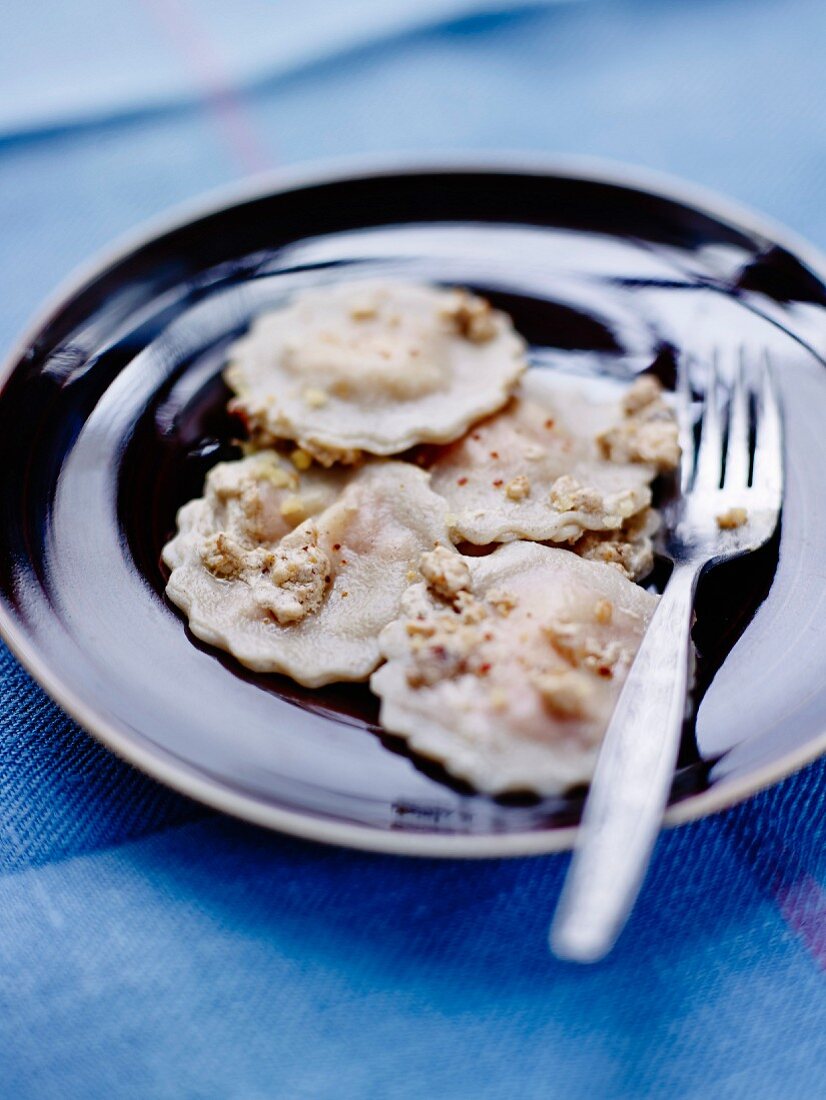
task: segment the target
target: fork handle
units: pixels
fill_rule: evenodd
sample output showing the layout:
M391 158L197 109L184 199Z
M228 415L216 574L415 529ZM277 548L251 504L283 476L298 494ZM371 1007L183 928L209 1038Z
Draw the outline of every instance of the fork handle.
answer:
M696 584L700 569L694 564L676 565L646 632L621 693L603 741L584 811L578 841L551 932L551 947L559 957L582 962L596 961L608 952L619 935L639 891L662 822L679 749L687 695L691 618Z

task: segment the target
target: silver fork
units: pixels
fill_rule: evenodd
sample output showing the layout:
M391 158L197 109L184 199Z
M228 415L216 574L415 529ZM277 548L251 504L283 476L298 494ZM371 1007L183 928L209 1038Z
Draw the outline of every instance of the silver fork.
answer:
M718 354L710 364L702 404L699 443L696 447L688 364L681 361L676 394L682 451L679 496L664 510L665 550L674 567L623 688L603 742L583 814L579 838L551 932L551 947L559 957L582 962L597 961L612 948L637 897L660 826L672 783L686 707L692 612L697 579L706 568L759 548L772 536L778 522L783 490L782 417L770 363L752 364L743 349L731 371L733 381L722 382ZM731 527L740 517L735 509L745 509L746 523Z

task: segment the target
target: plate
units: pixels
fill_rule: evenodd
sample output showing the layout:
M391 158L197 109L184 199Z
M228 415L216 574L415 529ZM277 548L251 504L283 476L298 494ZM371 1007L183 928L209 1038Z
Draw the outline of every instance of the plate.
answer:
M698 652L696 704L684 738L667 820L681 822L731 804L794 770L826 749L826 623L823 576L826 546L821 480L826 466L826 260L779 228L687 186L614 166L513 158L333 168L268 178L152 227L97 261L63 288L13 353L1 374L0 439L6 476L0 486L0 628L12 649L57 701L118 754L179 790L249 820L306 837L384 851L451 856L497 856L553 850L571 845L583 792L553 799L483 798L378 729L376 704L362 685L306 691L282 678L257 676L196 641L164 595L165 574L159 556L179 505L199 492L209 466L235 453L221 370L227 345L258 310L300 287L349 276L401 276L470 285L510 312L545 369L626 379L652 363L668 384L680 351L734 357L740 345L771 350L786 406L788 483L781 533L764 551L706 575L698 595L695 640Z

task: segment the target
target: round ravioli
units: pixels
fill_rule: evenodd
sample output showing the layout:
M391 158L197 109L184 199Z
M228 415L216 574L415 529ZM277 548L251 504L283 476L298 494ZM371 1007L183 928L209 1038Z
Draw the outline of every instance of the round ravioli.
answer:
M431 466L433 488L448 500L454 537L478 545L522 539L571 543L587 531L619 531L627 520L651 504L650 484L660 469L672 468L679 458L676 421L663 402L654 379L639 380L626 394L623 403L589 401L581 393L538 370L527 373L508 408L471 429L462 439L443 449ZM650 399L646 405L652 419L644 422L629 410L642 390ZM645 450L650 460L642 462L640 432L646 432ZM654 432L662 445L656 453Z
M590 780L598 746L657 599L613 569L555 547L519 542L500 547L487 557L461 558L466 580L440 589L427 579L412 585L404 597L401 617L386 628L379 639L387 662L371 678L371 687L381 698L381 722L387 729L405 738L416 751L442 763L451 773L490 795L519 790L546 796Z
M445 442L458 438L473 422L504 406L525 366L524 343L505 314L491 308L487 301L468 292L400 282L349 282L302 292L284 307L259 315L246 335L231 347L225 377L236 395L229 407L242 417L252 438L265 443L281 439L293 440L324 464L355 462L362 453L391 456L421 442Z
M422 552L448 542L444 501L430 490L426 473L406 463L376 461L351 474L348 483L336 502L284 534L279 526L261 530L261 538L241 531L226 511L217 506L215 485L208 484L205 497L189 503L179 512L179 532L164 550L164 559L172 570L166 590L171 600L185 612L194 635L233 654L243 664L259 672L283 672L307 687L366 678L379 662L378 634L399 613L401 598L409 584L419 576L418 565Z

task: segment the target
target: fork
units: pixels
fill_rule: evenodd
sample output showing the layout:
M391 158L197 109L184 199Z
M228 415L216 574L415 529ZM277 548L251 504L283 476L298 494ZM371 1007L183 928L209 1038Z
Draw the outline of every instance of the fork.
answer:
M772 535L778 523L783 491L783 451L781 411L768 354L758 365L742 347L727 380L721 379L721 353L715 353L708 368L697 444L688 360L679 363L676 403L681 442L680 491L664 509L664 551L674 564L671 575L626 680L604 738L584 810L578 841L551 931L551 948L559 957L580 962L597 961L612 948L637 898L661 824L674 774L686 708L693 604L698 577L709 567L760 548Z

